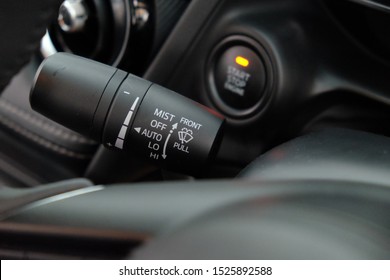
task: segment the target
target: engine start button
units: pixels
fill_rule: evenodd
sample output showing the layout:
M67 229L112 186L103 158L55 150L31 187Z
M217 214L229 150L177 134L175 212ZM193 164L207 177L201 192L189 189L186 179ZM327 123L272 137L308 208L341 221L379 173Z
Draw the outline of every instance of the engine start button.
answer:
M261 98L264 92L266 81L266 74L264 64L256 53L247 47L243 46L234 46L224 52L217 61L214 74L217 92L222 100L228 105L237 109L247 109L253 107Z
M243 36L234 36L225 40L218 45L212 54L209 76L209 85L211 89L212 98L218 108L222 111L229 115L240 117L249 115L260 110L267 100L272 82L272 77L270 69L270 61L265 51L258 43L253 40Z

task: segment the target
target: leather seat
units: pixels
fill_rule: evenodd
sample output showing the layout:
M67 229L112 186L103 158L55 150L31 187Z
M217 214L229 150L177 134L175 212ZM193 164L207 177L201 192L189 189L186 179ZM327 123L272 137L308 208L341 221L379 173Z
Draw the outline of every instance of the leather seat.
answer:
M34 61L17 74L0 96L0 135L1 139L0 152L0 184L16 186L32 186L65 179L81 176L94 153L97 147L96 143L32 111L29 102L29 93L36 69L39 62Z

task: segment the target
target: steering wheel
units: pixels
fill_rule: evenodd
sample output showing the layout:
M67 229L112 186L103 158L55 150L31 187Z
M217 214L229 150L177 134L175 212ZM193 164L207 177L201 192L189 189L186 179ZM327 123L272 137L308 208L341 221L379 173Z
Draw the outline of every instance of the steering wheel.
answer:
M89 258L109 257L110 252L116 258L151 259L388 259L390 253L389 232L390 190L388 186L390 161L388 150L390 139L380 136L348 130L333 130L307 135L275 148L249 165L236 180L158 182L104 186L93 186L86 180L73 180L37 187L31 190L3 189L0 193L0 217L4 217L0 225L0 233L9 233L9 242L17 247L29 248L31 244L58 257L66 256L68 246L78 249L71 252ZM33 205L29 207L19 208L26 205Z
M135 251L130 257L137 259L388 259L390 250L389 243L389 194L389 158L385 153L390 142L387 138L348 130L334 129L326 131L309 134L275 148L256 160L241 173L238 180L227 182L220 181L198 184L192 191L189 187L173 185L165 188L159 196L167 196L167 191L174 197L186 201L182 206L181 215L185 217L166 227L157 238ZM194 204L204 205L197 213L193 209L190 215L183 214L190 211ZM208 201L213 199L214 203L208 206ZM188 198L184 193L189 192Z
M62 1L60 0L38 0L34 1L12 0L2 0L0 3L0 33L1 37L0 50L0 93L11 79L21 68L25 64L30 60L31 56L38 48L40 40L43 36L48 25L55 16Z

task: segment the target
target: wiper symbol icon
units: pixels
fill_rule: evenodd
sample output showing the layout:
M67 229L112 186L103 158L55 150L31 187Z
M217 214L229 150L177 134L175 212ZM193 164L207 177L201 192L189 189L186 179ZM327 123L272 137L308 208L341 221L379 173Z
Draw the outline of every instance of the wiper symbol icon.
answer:
M192 133L193 135L193 131L186 128L183 128L182 130L178 132L179 140L180 140L182 144L187 143L189 143L193 138Z

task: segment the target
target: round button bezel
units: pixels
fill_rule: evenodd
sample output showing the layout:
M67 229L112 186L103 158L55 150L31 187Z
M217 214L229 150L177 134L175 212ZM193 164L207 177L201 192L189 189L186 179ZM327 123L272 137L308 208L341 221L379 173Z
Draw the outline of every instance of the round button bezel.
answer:
M211 99L217 109L218 109L223 113L230 117L237 118L246 118L261 113L270 99L273 87L273 77L272 64L267 52L266 51L263 46L256 41L248 37L240 35L234 35L226 38L217 45L213 50L207 65L207 81ZM254 105L248 108L242 109L235 108L225 102L220 95L217 89L215 77L215 70L217 66L217 62L222 55L230 48L235 47L236 46L243 46L248 48L257 54L264 65L266 78L266 81L262 96L260 98Z

